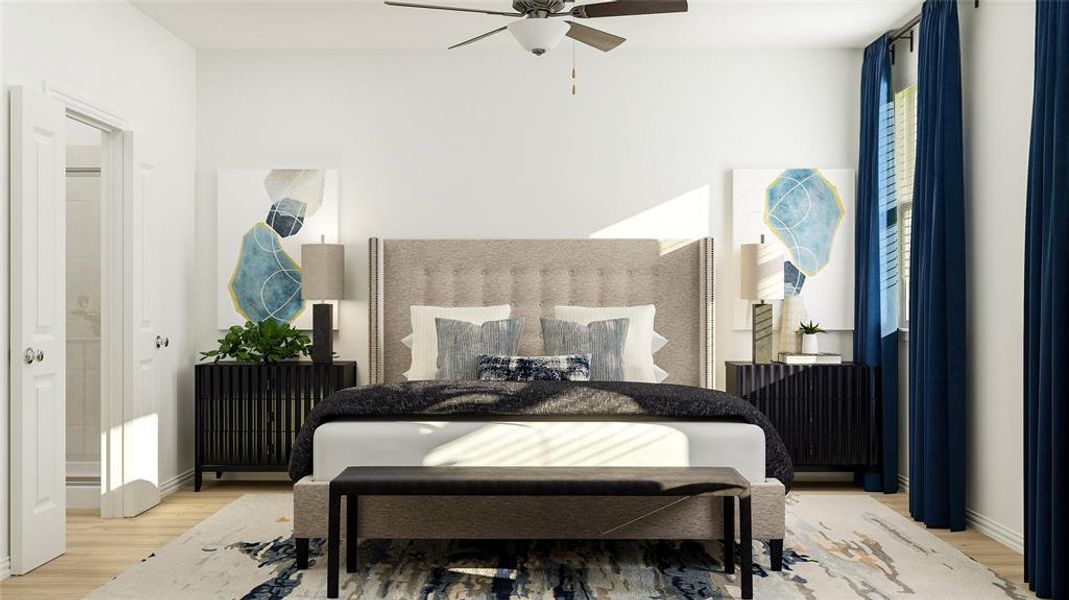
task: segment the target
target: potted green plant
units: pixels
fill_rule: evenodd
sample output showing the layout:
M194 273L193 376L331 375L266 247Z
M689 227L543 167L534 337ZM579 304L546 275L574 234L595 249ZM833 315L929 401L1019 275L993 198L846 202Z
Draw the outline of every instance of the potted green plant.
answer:
M311 341L307 335L287 323L279 323L271 318L259 323L247 321L244 326L233 326L229 328L223 338L219 339L217 349L201 353L201 360L212 359L217 362L224 359L233 359L240 362L272 364L309 355L311 351Z
M811 321L809 323L801 322L799 327L798 332L802 337L802 354L819 354L819 348L818 335L828 332L821 328L819 323Z

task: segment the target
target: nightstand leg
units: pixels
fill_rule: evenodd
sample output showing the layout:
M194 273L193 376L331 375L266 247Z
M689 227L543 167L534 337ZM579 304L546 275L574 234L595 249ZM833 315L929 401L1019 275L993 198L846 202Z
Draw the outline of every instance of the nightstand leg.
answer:
M735 497L726 495L723 499L723 537L724 555L723 560L725 573L732 574L735 572L735 534L734 527L735 523L734 508Z

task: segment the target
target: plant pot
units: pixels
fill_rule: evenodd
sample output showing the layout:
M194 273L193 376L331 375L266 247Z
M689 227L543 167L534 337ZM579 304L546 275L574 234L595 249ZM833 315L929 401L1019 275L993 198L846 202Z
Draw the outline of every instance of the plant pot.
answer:
M818 334L802 334L802 354L819 354L819 347Z

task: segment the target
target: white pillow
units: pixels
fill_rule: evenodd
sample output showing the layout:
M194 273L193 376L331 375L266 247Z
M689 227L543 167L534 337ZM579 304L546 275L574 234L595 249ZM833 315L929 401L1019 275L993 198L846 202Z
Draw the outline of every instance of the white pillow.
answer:
M652 352L655 353L661 349L668 343L668 339L663 336L654 330L653 335Z
M512 307L504 305L468 307L444 307L415 305L410 307L412 333L401 341L411 349L411 368L403 375L409 380L434 380L437 374L438 342L435 318L442 318L468 322L478 325L491 321L509 319Z
M655 342L654 322L656 310L654 304L628 307L604 307L558 306L554 307L554 315L556 319L585 324L596 321L624 318L630 319L624 350L624 377L625 381L650 382L656 383L664 380L668 375L654 366L653 355Z

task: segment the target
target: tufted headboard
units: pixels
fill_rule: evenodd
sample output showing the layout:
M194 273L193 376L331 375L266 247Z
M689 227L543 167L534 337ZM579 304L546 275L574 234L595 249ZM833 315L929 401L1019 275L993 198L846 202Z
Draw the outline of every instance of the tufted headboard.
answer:
M519 349L521 354L542 354L539 318L552 315L554 305L619 306L654 304L656 308L655 329L670 341L655 355L655 363L670 374L665 382L712 388L715 384L714 299L714 243L711 238L675 241L647 240L390 240L370 239L370 331L369 376L372 383L400 381L410 362L410 352L400 341L411 332L410 305L463 306L511 304L513 316L526 318Z

